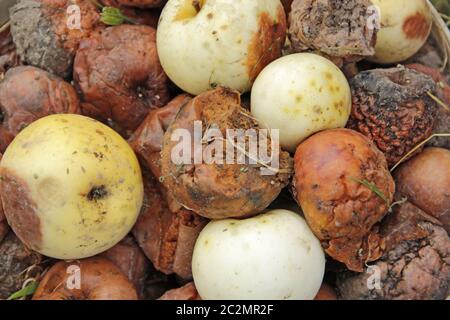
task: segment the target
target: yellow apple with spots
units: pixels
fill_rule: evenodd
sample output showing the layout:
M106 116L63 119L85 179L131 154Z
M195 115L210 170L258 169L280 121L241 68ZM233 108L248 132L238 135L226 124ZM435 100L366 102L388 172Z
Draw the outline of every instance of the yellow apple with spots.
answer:
M345 127L351 113L351 90L346 78L339 68L326 58L318 55L307 53L299 53L283 57L269 64L260 74L254 84L251 94L251 113L258 121L261 127L272 129L279 129L281 148L294 153L300 143L313 134L323 130Z
M36 121L21 131L8 147L0 163L0 194L6 218L16 235L30 248L47 256L60 259L78 259L92 256L110 248L120 241L130 231L137 218L143 201L143 183L138 161L134 153L125 140L110 128L95 120L79 115L60 114L46 117Z

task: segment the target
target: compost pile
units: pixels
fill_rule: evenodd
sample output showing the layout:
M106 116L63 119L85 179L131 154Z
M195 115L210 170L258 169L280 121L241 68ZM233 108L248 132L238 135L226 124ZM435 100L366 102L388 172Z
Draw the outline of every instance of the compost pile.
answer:
M69 300L127 300L292 299L325 300L356 299L445 300L450 294L450 42L436 9L426 0L412 0L401 7L391 0L273 0L243 1L209 0L76 0L19 0L10 10L10 22L0 32L0 299ZM444 1L435 1L438 10L450 10Z

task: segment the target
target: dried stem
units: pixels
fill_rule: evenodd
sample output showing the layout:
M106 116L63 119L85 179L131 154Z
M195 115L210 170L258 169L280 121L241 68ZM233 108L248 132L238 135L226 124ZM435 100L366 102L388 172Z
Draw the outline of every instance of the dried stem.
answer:
M434 134L432 135L428 138L420 143L416 146L403 157L397 164L392 167L390 171L392 172L394 171L405 161L413 154L427 143L434 138L439 137L450 137L450 133L437 133L439 134Z

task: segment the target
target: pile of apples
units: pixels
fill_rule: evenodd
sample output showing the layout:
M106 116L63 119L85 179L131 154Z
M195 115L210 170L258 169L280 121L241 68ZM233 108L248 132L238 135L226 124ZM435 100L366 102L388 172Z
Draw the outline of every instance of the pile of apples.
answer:
M344 73L330 60L314 53L299 53L281 56L286 37L286 16L282 3L278 0L169 0L162 12L157 31L157 48L161 64L169 78L186 93L197 95L221 85L251 95L251 113L263 128L280 129L280 142L283 149L293 153L304 140L320 131L345 127L351 112L351 91ZM117 133L102 123L79 115L52 115L34 122L18 134L3 156L0 167L2 192L1 197L8 222L18 237L32 249L50 257L67 260L91 257L112 247L128 234L138 217L143 202L143 182L138 160L128 143ZM196 242L192 264L195 285L202 299L313 299L321 287L325 270L325 255L321 245L302 216L297 212L279 209L264 213L252 218L211 221L203 230ZM415 54L425 41L410 37L402 31L403 20L413 12L422 12L431 25L431 14L421 0L398 1L374 0L381 11L382 21L373 62L390 64L405 60Z

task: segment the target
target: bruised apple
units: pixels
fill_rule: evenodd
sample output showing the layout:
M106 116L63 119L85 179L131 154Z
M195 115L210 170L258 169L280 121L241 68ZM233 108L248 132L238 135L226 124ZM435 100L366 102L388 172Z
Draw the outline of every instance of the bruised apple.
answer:
M163 10L157 30L157 47L160 60L165 71L171 80L184 91L196 95L220 85L242 92L249 91L253 82L258 74L268 63L281 56L281 51L285 42L286 32L286 16L280 0L260 0L256 1L240 0L169 0Z
M432 14L427 0L372 0L373 4L378 8L381 16L381 30L378 32L375 50L375 56L368 59L374 62L384 64L392 64L401 62L413 56L425 43L431 31L432 25Z
M108 127L95 120L79 115L60 114L46 117L31 124L17 135L4 154L0 164L0 179L1 198L5 215L14 232L28 247L47 256L62 259L78 259L95 255L110 248L120 241L130 231L138 216L143 201L143 183L140 169L136 156L125 140Z

